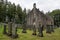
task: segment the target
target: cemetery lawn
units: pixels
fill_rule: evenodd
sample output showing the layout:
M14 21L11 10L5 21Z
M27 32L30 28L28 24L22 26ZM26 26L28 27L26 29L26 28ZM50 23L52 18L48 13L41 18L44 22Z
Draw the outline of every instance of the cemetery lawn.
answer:
M23 34L25 33L22 33L22 29L18 29L18 33L17 31L19 37L17 39L13 39L8 36L3 34L3 26L0 25L0 40L60 40L60 29L59 28L55 29L55 32L51 34L46 34L46 31L43 32L44 36L45 37L38 37L37 35L35 36L32 35L32 31L31 30L27 30L27 33ZM37 33L38 35L38 32Z

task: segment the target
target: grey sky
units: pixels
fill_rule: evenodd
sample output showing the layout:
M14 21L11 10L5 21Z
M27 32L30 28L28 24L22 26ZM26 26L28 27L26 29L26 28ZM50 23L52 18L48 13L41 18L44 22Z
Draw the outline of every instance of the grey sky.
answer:
M31 9L33 8L33 3L36 3L37 7L38 8L40 8L38 9L42 11L43 9L44 12L51 11L55 9L60 9L60 0L9 0L7 1L12 1L10 2L17 4L15 5L20 4L20 5L24 10L24 8Z

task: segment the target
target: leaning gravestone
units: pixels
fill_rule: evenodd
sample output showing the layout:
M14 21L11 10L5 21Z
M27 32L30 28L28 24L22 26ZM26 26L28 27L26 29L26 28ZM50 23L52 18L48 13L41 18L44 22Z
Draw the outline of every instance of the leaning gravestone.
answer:
M12 22L8 22L8 36L11 36L12 34Z
M7 29L7 25L8 24L4 23L3 22L4 26L3 34L7 34L6 27Z
M12 25L12 38L17 38L18 37L17 30L17 26L14 22Z
M39 25L38 29L38 33L39 31L38 36L43 37L43 27L40 23Z

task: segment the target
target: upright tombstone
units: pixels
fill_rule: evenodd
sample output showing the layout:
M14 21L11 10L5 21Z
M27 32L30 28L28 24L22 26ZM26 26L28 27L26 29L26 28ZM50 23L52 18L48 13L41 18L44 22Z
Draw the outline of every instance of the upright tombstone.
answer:
M35 23L34 21L33 27L33 31L32 35L36 35L36 28Z
M12 25L12 38L17 38L18 37L17 30L17 26L14 22Z
M43 27L41 23L39 23L38 31L38 33L39 31L38 36L43 37Z
M26 29L26 24L23 24L23 29L22 33L27 33L26 31L27 27Z
M4 22L4 27L3 34L7 34L6 27L7 29L7 26Z
M12 22L8 22L8 36L11 36L12 34Z

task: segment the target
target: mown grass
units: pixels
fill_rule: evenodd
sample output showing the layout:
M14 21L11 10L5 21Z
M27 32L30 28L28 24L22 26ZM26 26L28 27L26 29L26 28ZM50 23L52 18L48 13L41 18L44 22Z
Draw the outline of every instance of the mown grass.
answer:
M54 28L55 32L51 34L46 34L46 31L43 31L44 37L38 37L38 35L35 36L32 35L32 31L31 30L27 30L27 33L23 34L25 33L22 33L22 29L18 29L18 33L17 31L19 37L16 39L14 39L8 36L3 34L3 26L0 25L0 40L60 40L60 29L59 28L55 29ZM36 33L38 34L38 32Z

